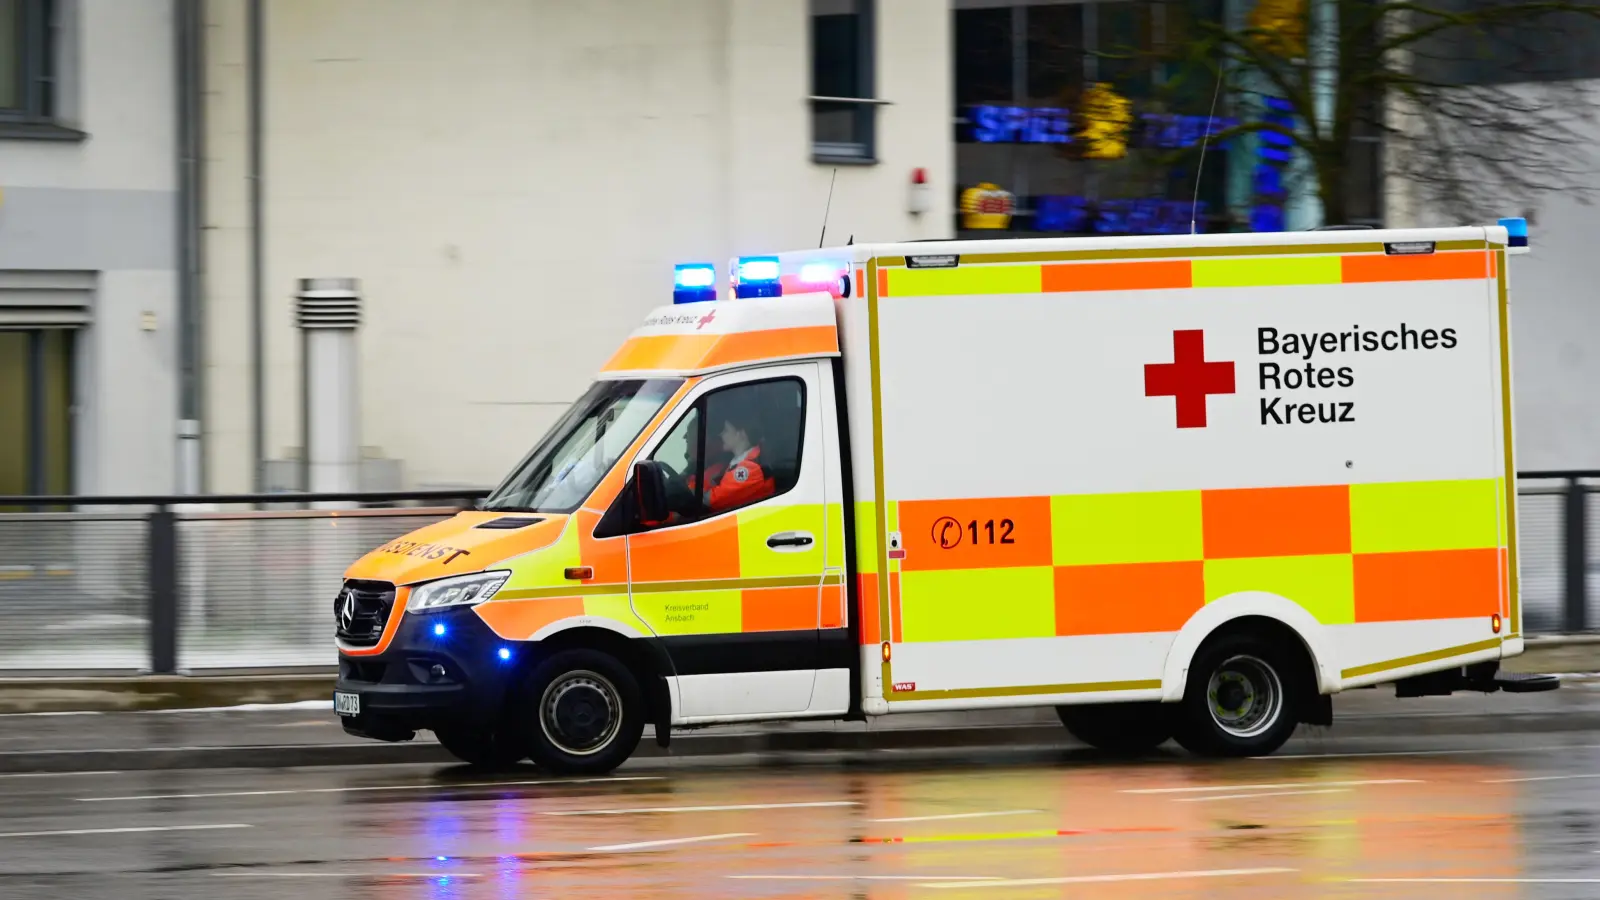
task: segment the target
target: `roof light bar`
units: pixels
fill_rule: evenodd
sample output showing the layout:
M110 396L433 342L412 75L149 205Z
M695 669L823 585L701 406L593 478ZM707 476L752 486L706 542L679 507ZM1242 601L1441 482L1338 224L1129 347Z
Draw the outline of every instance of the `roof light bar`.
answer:
M716 267L710 263L687 263L675 266L673 302L677 304L710 301L716 300Z

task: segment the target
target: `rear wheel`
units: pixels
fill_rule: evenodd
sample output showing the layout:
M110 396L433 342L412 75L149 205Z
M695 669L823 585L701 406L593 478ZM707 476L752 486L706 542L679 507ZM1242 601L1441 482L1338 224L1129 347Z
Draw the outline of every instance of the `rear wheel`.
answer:
M1077 739L1099 750L1119 755L1135 755L1149 752L1172 737L1172 707L1158 703L1126 703L1101 705L1064 705L1056 708L1059 717L1069 732Z
M499 769L512 767L526 756L515 736L507 733L504 729L483 729L460 726L435 729L435 736L443 747L455 757L476 768Z
M534 762L551 772L561 774L603 774L616 768L632 754L640 739L646 717L642 690L630 669L608 654L584 648L558 652L532 670L521 687L517 719L523 746Z
M1263 756L1272 753L1284 744L1297 726L1307 664L1294 653L1258 635L1241 633L1222 636L1203 647L1191 664L1184 700L1181 704L1175 737L1181 745L1197 755L1217 757Z

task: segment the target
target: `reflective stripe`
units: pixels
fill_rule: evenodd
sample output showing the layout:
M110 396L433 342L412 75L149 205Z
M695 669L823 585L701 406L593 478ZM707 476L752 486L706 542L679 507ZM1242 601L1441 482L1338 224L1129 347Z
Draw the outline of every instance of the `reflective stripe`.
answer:
M1343 485L1330 486L1207 491L1202 493L1206 559L1338 554L1350 552L1351 544L1349 489Z
M963 255L960 266L946 269L907 269L901 259L879 260L879 296L896 298L953 295L984 295L1205 288L1377 283L1434 280L1478 280L1498 278L1495 254L1479 245L1469 250L1446 241L1433 255L1386 256L1381 245L1341 245L1268 248L1182 248L1165 250Z
M901 601L905 617L904 634L906 641L981 640L1055 636L1053 570L1049 566L1018 568L923 571L905 571L900 577L904 595ZM982 598L981 607L974 607L974 598Z
M890 616L904 610L903 637L911 642L1177 631L1205 603L1241 592L1270 592L1298 603L1323 624L1484 617L1503 610L1508 565L1497 478L1462 481L1014 498L899 501L888 505L892 513L905 509L905 565L891 559ZM1016 519L1013 543L990 543L987 522ZM870 643L882 640L882 629L867 615L862 638ZM875 573L862 573L862 594L870 597L879 585Z
M1205 598L1204 562L1196 561L1057 567L1054 574L1055 602L1055 634L1059 636L1177 631L1203 605Z
M1359 553L1462 549L1500 546L1498 485L1495 479L1355 485L1350 487L1352 551Z
M1344 283L1392 282L1422 280L1462 280L1495 278L1496 274L1494 254L1482 251L1437 253L1425 255L1396 255L1346 256L1342 258L1342 279Z
M836 328L818 325L720 334L681 334L647 335L629 338L602 368L605 373L703 370L740 363L808 356L837 355L839 351Z
M1200 491L1063 496L1051 497L1053 558L1056 565L1090 565L1198 560L1203 557L1202 501Z
M1357 621L1363 622L1489 616L1501 611L1501 569L1504 551L1497 548L1359 555L1354 557L1355 613Z
M1281 257L1242 259L1206 259L1193 261L1193 286L1199 288L1339 284L1342 280L1341 262L1339 256L1309 256L1305 257Z
M685 635L737 633L742 629L743 592L735 590L713 591L664 591L635 594L633 600L639 615L648 622L653 631L662 635Z
M1344 555L1275 557L1246 559L1207 560L1205 564L1205 589L1207 602L1241 591L1267 591L1293 600L1324 624L1347 624L1355 622L1355 610L1352 557Z
M1046 265L1042 271L1042 291L1049 292L1145 290L1187 288L1192 286L1191 264L1186 260L1172 261L1088 263Z
M1038 265L1018 265L976 266L968 265L946 269L905 269L883 274L888 278L892 296L925 296L973 294L1040 293L1042 289L1042 267Z

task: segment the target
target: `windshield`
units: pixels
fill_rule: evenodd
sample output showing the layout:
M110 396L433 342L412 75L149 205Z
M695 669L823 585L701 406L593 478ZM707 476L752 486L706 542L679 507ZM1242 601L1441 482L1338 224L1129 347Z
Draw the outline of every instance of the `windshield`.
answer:
M483 509L557 513L572 512L585 500L628 447L683 383L680 379L597 381L572 405L500 486L483 502Z

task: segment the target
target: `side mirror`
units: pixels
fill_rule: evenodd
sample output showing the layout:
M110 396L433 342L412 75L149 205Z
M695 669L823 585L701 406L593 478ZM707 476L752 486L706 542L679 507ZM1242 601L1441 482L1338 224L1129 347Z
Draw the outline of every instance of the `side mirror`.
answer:
M669 518L666 473L661 463L653 461L642 461L634 465L632 479L635 502L641 524L650 526L659 525Z

